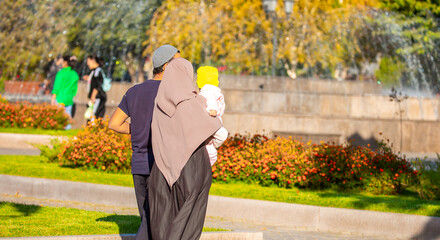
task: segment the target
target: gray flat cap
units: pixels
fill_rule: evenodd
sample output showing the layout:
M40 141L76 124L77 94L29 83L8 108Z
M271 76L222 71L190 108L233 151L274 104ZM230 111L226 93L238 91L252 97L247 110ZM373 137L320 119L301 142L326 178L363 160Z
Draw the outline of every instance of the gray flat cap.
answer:
M161 66L170 60L178 51L178 49L171 45L162 45L154 51L152 59L153 63L153 67L156 68Z

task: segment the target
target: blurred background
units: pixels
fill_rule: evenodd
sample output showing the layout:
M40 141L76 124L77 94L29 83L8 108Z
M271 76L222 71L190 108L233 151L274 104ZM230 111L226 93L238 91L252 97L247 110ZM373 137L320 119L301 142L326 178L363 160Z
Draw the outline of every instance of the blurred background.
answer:
M50 96L43 93L42 86L52 63L59 55L68 54L77 56L78 62L75 69L81 76L89 73L85 57L95 53L105 60L104 70L113 80L113 86L109 93L106 114L111 114L128 88L152 76L151 56L154 49L164 44L172 44L196 67L203 65L215 66L221 73L220 82L227 104L224 125L232 133L253 133L265 131L267 135L292 136L306 140L343 142L353 140L360 144L374 145L384 135L400 150L406 152L440 152L439 56L440 36L439 25L440 1L400 0L210 0L202 1L90 0L2 0L0 6L0 90L8 101L21 101L42 102L50 100ZM74 126L78 128L84 123L83 115L86 102L86 83L82 81L75 101L78 107Z

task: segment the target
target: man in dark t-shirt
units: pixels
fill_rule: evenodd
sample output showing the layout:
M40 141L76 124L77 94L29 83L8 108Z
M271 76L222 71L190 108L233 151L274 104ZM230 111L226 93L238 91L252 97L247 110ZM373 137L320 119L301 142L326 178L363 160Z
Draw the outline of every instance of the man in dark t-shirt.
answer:
M151 142L151 133L150 129L154 106L155 97L156 97L160 82L163 76L163 72L170 61L175 58L180 57L180 52L174 47L170 45L163 45L156 50L153 55L153 79L134 86L128 90L122 99L118 107L114 112L109 121L109 128L120 133L131 134L132 149L133 151L131 165L135 191L139 212L141 219L141 224L136 235L136 240L145 239L151 239L151 234L149 220L148 189L148 179L154 160ZM130 123L126 122L130 117Z

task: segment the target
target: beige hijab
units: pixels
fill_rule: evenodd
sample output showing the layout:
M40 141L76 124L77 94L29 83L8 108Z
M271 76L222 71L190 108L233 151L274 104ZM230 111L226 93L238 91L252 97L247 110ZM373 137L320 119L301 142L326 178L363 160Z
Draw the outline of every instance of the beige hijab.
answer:
M193 83L193 65L187 60L182 58L178 58L171 61L166 68L163 79L158 90L151 126L153 151L156 165L162 173L167 181L170 188L176 182L180 175L181 171L193 153L205 140L216 132L221 126L220 119L209 116L206 110L206 100L203 96L197 95L195 87Z

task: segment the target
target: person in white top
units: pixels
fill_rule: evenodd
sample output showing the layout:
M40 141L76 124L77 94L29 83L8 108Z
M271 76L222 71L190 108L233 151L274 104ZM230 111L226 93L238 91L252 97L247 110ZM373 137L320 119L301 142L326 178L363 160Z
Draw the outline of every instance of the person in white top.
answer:
M218 86L219 82L218 77L218 71L216 68L209 66L201 66L197 71L197 84L200 89L199 94L206 98L207 102L207 107L206 109L210 116L214 117L218 117L222 121L222 117L224 113L225 109L225 103L223 93L222 95L221 90ZM211 166L217 161L217 152L216 148L220 147L227 138L228 136L228 131L222 126L212 137L206 146L207 151L209 155Z

